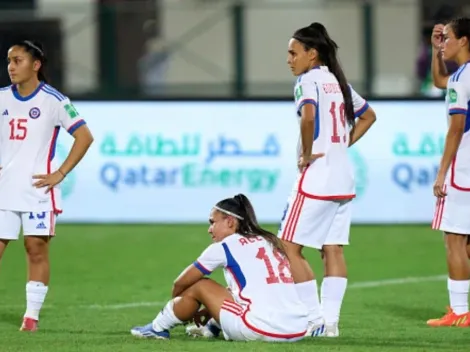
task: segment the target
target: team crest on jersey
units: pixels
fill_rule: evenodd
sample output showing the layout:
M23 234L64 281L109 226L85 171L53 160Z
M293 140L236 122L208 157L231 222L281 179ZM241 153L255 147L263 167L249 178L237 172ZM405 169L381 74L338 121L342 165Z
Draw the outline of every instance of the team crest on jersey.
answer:
M29 114L30 118L35 119L39 117L41 113L39 108L35 107L34 107L30 110Z

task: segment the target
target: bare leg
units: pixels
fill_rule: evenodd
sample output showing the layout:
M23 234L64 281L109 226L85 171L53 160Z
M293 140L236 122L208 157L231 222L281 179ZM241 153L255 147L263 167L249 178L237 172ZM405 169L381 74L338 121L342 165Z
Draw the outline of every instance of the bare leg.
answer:
M39 320L39 313L47 293L50 276L49 251L49 237L45 236L25 236L24 242L27 255L28 269L28 281L26 287L27 307L25 315L25 318L30 318L35 320Z
M309 313L310 328L314 329L308 333L312 333L318 326L322 324L322 320L320 304L318 293L318 288L314 273L308 262L302 253L303 246L298 244L286 241L282 241L289 261L290 267L295 284L296 289L300 299L308 309Z
M322 251L322 257L324 264L324 278L321 287L321 303L323 315L327 326L327 336L336 337L339 333L337 327L339 320L341 308L347 286L347 273L346 262L344 256L343 247L340 245L324 245Z

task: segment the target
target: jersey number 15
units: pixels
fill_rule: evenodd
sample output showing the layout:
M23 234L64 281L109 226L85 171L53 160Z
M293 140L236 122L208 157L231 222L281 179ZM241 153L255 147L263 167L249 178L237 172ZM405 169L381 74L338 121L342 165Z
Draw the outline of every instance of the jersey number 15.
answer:
M26 138L27 132L27 125L28 119L24 118L20 118L18 119L13 119L9 121L10 131L10 135L9 139L12 140L23 140Z
M257 253L256 258L262 260L264 263L268 272L268 276L266 279L266 284L287 283L293 283L293 279L290 273L289 261L276 250L272 251L278 263L277 269L277 273L264 247L260 247ZM289 275L285 275L287 271Z

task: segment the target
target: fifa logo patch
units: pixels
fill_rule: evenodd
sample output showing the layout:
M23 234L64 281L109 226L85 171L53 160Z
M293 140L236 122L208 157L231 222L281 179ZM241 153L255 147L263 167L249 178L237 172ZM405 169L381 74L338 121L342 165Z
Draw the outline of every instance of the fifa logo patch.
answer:
M40 108L34 107L29 111L29 114L30 118L35 119L39 117L41 113L39 109Z

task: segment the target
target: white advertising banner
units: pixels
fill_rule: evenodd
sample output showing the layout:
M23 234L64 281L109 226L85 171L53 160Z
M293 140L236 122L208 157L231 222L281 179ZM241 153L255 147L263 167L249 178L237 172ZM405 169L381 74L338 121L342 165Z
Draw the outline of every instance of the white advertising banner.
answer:
M75 102L76 108L86 120L95 138L95 142L82 162L67 178L62 185L64 210L59 222L113 222L117 223L150 222L205 222L213 205L221 199L244 192L252 201L261 222L279 222L296 175L296 148L299 128L296 120L293 103L286 102ZM356 169L357 197L354 201L354 223L414 223L431 222L435 201L431 191L444 143L446 129L444 104L439 102L370 102L377 114L377 121L368 135L349 150ZM73 138L62 132L59 138L57 155L64 159L73 142Z

